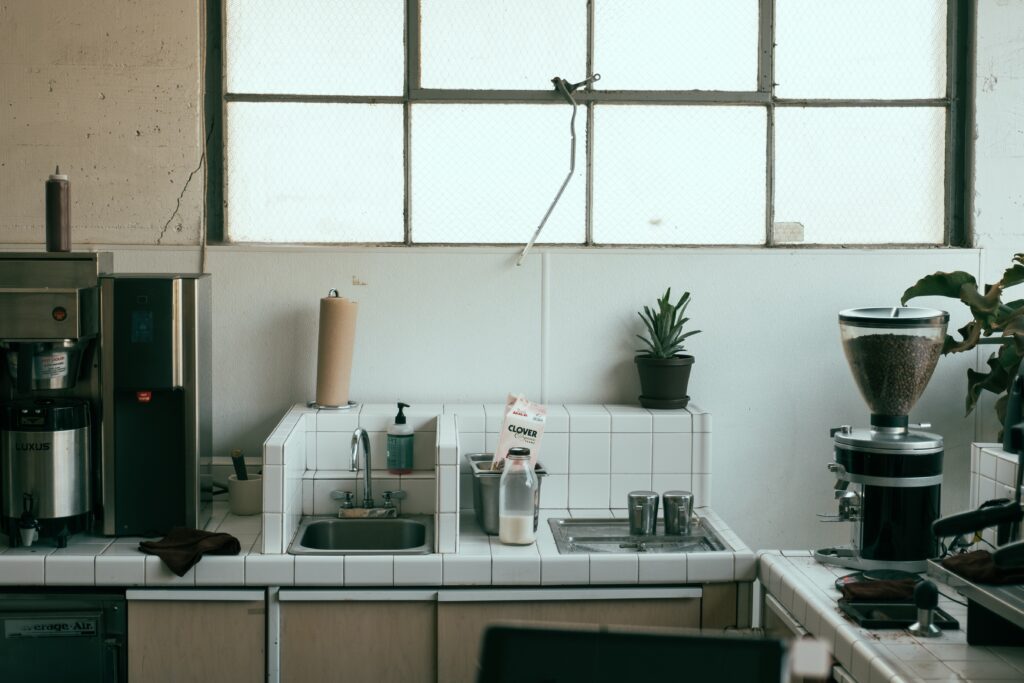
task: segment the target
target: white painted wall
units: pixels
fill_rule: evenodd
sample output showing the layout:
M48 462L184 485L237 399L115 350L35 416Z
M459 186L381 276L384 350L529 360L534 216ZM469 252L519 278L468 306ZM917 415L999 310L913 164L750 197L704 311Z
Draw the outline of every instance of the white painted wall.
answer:
M856 392L839 345L835 313L852 306L895 304L903 290L925 273L963 268L990 282L1009 262L1024 223L1024 0L981 0L979 26L975 224L978 250L537 250L521 268L514 267L511 249L369 249L213 247L207 252L215 299L215 447L222 455L235 446L254 454L289 405L312 397L314 388L317 299L333 286L361 303L351 395L363 402L496 402L511 390L552 402L633 402L639 390L631 363L637 310L669 287L693 292L690 316L703 331L688 346L697 357L690 394L714 415L714 506L751 547L816 547L845 541L844 526L819 524L814 513L832 511L829 427L843 423L866 424L867 411ZM963 417L966 367L978 362L974 353L944 358L911 419L930 421L947 442L944 508L966 508L970 441L994 437L990 420ZM199 252L193 247L115 246L115 268L120 271L195 270ZM10 158L21 137L0 130L0 161ZM9 232L0 196L0 241L24 242L25 231ZM966 318L955 301L920 301L948 308L957 327ZM166 206L154 202L151 219L166 218ZM127 191L149 181L144 178L126 183ZM181 145L194 147L196 140L185 135ZM0 17L11 8L0 2Z

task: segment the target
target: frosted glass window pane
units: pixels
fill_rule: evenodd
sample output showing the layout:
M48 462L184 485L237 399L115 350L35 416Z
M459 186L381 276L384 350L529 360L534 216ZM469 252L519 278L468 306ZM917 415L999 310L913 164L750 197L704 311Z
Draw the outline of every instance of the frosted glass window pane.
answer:
M943 97L946 91L946 2L935 0L860 0L843 2L816 0L776 0L776 36L775 65L776 95L780 97L886 99Z
M527 243L569 171L571 107L518 104L490 104L442 105L424 104L412 106L412 238L417 242L486 243ZM585 195L585 117L581 109L577 116L577 160L575 173L537 242L582 243L585 237L584 199Z
M227 0L225 11L225 54L227 91L234 93L306 94L321 95L401 95L404 89L405 63L404 32L405 0L306 0L302 2L283 2L279 0Z
M600 0L595 7L594 69L603 76L595 87L604 90L690 90L694 89L752 91L757 89L758 55L758 4L755 0L718 2L681 2L677 0Z
M766 111L760 107L606 106L595 107L593 177L593 238L595 243L672 244L762 244L765 239L766 152Z
M778 108L775 115L776 136L775 221L802 224L805 242L818 244L921 243L942 244L944 237L944 159L945 109L936 108Z
M227 142L226 188L228 240L235 242L398 242L404 239L403 196L403 118L401 105L236 102L227 104L226 138Z
M562 76L573 83L585 77L587 16L586 0L518 0L511 2L468 0L429 0L421 4L421 84L423 88L551 90L553 76Z

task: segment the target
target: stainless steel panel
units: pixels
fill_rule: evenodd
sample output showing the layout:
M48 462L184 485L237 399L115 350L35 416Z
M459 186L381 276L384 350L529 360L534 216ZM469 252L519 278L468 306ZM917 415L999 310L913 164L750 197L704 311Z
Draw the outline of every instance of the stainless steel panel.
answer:
M0 339L11 341L75 339L94 335L98 332L95 311L95 302L97 294L95 289L49 289L42 291L24 289L0 288ZM62 308L66 316L58 320L54 312Z
M113 263L111 252L80 252L64 253L42 252L10 252L0 254L0 288L80 288L97 286L98 275L111 272Z
M102 531L105 536L116 536L116 475L114 445L115 441L115 416L112 407L114 403L114 327L113 304L114 283L112 279L106 278L101 281L100 312L102 321L99 353L101 374L100 380L102 405L109 408L102 415L100 442L101 446L99 469L100 473L100 489L102 505Z
M212 333L211 280L208 275L182 277L175 282L175 303L180 303L179 314L175 315L176 324L180 322L176 340L180 365L176 372L186 393L186 453L185 502L187 523L197 528L203 528L212 516Z
M24 493L32 494L34 501L34 514L40 520L67 517L89 512L91 505L90 476L91 462L89 428L53 432L6 431L2 433L2 458L4 514L9 517L20 517Z

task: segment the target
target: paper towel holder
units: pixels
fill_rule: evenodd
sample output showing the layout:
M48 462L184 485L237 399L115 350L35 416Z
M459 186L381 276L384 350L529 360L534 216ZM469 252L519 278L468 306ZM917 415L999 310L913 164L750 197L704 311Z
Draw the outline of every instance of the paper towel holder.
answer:
M340 405L336 406L332 405L323 405L319 404L315 401L308 401L306 405L310 408L321 410L327 410L344 411L359 407L359 403L350 400L346 405Z

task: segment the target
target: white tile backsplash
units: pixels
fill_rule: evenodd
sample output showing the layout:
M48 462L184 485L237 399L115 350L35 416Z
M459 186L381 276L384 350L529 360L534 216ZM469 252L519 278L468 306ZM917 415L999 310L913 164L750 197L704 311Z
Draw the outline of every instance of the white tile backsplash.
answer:
M568 432L545 433L542 438L538 456L538 460L544 467L547 472L553 474L567 474L569 470L569 452L570 436Z
M658 474L669 474L688 473L692 472L692 433L660 432L652 435L653 452L652 463L652 472Z
M555 433L567 433L570 429L570 425L569 414L563 405L551 404L547 406L547 413L545 421L545 435Z
M611 472L622 474L650 474L652 470L653 435L648 428L648 432L612 432L611 437Z
M648 474L612 474L610 480L610 497L608 503L609 508L627 508L627 496L631 491L642 490L651 490L652 482L652 475Z
M414 433L413 452L413 470L432 471L437 463L437 434L433 431L423 431ZM454 443L448 451L449 461L455 465Z
M287 547L302 515L335 515L340 502L329 498L333 490L350 490L360 505L363 472L351 473L351 432L358 426L369 431L373 485L378 505L384 490L403 490L408 496L402 503L402 514L441 514L436 521L436 544L440 553L453 553L459 548L459 511L471 509L473 479L463 454L494 451L504 411L503 404L421 404L405 411L415 431L413 475L397 476L386 472L386 429L397 411L393 403L365 404L349 412L311 411L301 404L292 408L264 444L265 521L261 547L265 552L282 552ZM685 410L652 411L635 405L550 404L539 459L549 473L542 486L541 507L546 510L562 509L610 511L624 507L625 494L632 490L651 489L660 493L672 489L693 490L699 505L707 505L710 492L711 452L710 415L693 403ZM491 583L472 563L452 565L452 577L442 568L445 582L455 586ZM571 584L581 573L578 562L552 566L542 583L557 583L552 576ZM411 574L403 575L403 585L416 585Z
M582 432L609 433L611 429L611 415L604 406L595 404L565 404L564 407L569 415L569 432Z
M608 503L610 490L610 474L575 474L570 476L568 495L570 508L595 508L606 507Z
M459 431L458 436L460 453L464 456L471 453L479 453L485 451L485 434L482 432L465 432Z
M344 410L317 410L314 424L314 431L319 432L342 432L350 435L359 425L359 416L360 408L352 408Z
M544 509L563 509L568 507L568 493L569 475L565 474L549 474L543 478L540 494L540 506Z
M458 415L458 433L483 433L485 430L485 412L483 404L450 404L446 403L443 407L443 413L446 415Z
M692 491L693 475L687 474L662 474L654 473L652 477L651 489L660 494L670 490L677 490ZM697 501L697 505L704 505L703 501ZM659 506L659 515L663 512Z
M571 432L569 443L569 474L594 474L609 473L611 469L611 441L609 432Z
M653 424L653 419L650 411L642 407L627 405L606 405L605 407L611 415L611 431L617 433L631 432L640 433L651 433Z
M348 469L351 464L351 432L317 432L315 436L316 449L315 466L311 469L320 470L333 470Z
M695 432L693 435L692 446L692 472L698 474L709 474L712 472L711 465L711 433L706 432L700 433Z
M437 512L448 512L453 513L458 512L459 490L459 468L455 465L440 465L436 468L437 488Z

